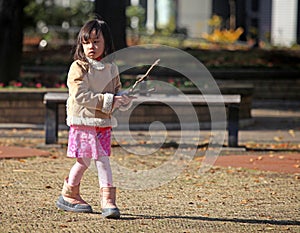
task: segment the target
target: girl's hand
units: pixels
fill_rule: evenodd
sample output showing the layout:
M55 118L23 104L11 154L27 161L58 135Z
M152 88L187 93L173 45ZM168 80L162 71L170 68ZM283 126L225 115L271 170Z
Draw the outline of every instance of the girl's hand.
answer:
M125 106L129 104L130 104L133 99L137 99L136 98L135 96L129 96L125 94L126 95L122 95L123 101L123 106Z
M121 106L122 106L123 102L122 98L123 100L122 96L114 96L113 107L113 109L118 108Z
M133 99L137 98L133 96L122 95L120 96L114 96L114 99L113 108L120 108L118 107L129 105L132 100Z

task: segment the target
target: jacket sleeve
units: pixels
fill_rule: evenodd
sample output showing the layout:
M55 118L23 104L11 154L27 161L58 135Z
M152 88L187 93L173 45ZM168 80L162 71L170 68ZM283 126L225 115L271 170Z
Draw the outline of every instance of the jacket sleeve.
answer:
M117 94L121 91L122 85L120 79L119 72L117 67L116 64L113 63L112 66L112 77L114 77L114 81L115 93ZM129 104L121 106L119 108L120 111L126 111L130 109L132 105L132 100Z
M122 86L121 84L118 68L116 64L114 63L112 63L111 72L113 78L114 88L115 94L116 94L120 91Z
M78 61L74 61L71 66L68 74L67 85L69 89L69 93L75 100L77 104L82 105L87 108L98 110L107 113L111 112L113 103L113 99L114 95L110 93L104 93L106 94L92 92L88 87L88 79L84 77L87 75L88 70L88 66L84 62Z

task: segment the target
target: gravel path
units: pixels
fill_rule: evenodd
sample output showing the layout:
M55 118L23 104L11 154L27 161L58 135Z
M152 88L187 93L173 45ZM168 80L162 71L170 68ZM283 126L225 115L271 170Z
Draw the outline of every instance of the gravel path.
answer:
M92 205L95 213L91 214L81 214L62 212L55 207L55 202L60 192L63 179L67 174L74 161L65 157L65 147L62 148L48 148L52 155L48 157L36 157L25 159L6 159L0 160L0 181L1 189L0 217L1 221L0 232L162 232L300 232L300 176L296 174L284 174L269 172L264 172L238 168L226 168L214 167L204 173L198 173L202 160L201 151L197 151L196 157L177 178L159 187L145 190L128 190L123 187L118 190L118 203L122 216L120 220L101 219L97 176L92 168L85 175L81 185L83 198ZM168 159L175 149L169 148L162 148L149 157L128 155L121 147L113 147L112 161L130 169L148 169L159 165ZM11 140L7 138L0 140L0 145L37 145L44 138L30 139L23 138ZM118 182L118 176L114 180ZM151 181L145 179L145 183Z

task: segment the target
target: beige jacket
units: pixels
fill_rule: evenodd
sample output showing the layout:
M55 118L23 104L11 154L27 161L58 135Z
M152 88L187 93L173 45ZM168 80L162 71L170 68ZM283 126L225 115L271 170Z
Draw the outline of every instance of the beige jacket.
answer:
M118 72L118 69L116 65L112 63L105 63L103 67L98 67L83 61L77 60L71 64L68 74L67 83L69 91L69 96L67 102L67 125L80 125L104 127L115 126L111 119L113 100L114 95L119 92L121 88L121 84Z

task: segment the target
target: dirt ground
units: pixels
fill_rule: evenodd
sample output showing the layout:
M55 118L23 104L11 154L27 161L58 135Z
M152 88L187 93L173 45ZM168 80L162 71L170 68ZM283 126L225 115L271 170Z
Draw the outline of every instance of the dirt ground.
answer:
M129 153L119 146L113 146L112 161L137 173L136 177L114 177L115 182L119 185L117 202L122 215L120 220L107 220L101 218L97 176L92 168L87 171L81 184L82 197L92 205L94 210L94 214L83 214L69 213L58 210L54 204L59 195L63 181L74 161L65 157L65 137L62 137L62 147L54 147L42 148L50 155L39 157L0 159L0 181L1 189L0 217L1 221L0 232L164 232L300 232L300 175L297 171L289 173L259 170L251 168L228 166L224 167L217 163L207 171L199 173L199 169L202 165L204 149L200 148L196 151L195 156L179 174L178 176L157 187L146 189L127 189L126 184L133 184L139 177L139 170L152 169L159 167L173 155L176 148L171 146L161 148L150 156L140 156ZM39 137L40 132L29 132L31 138L23 137L14 137L23 133L18 131L0 138L0 146L19 146L35 148L43 142L43 137ZM257 152L244 152L243 156L247 157L248 163L255 164L272 159L286 160L288 153L276 152L269 153ZM153 177L144 180L144 185L152 182L163 177ZM291 166L297 167L299 163L298 156L292 161ZM118 174L115 165L112 173ZM218 156L224 158L228 156Z

